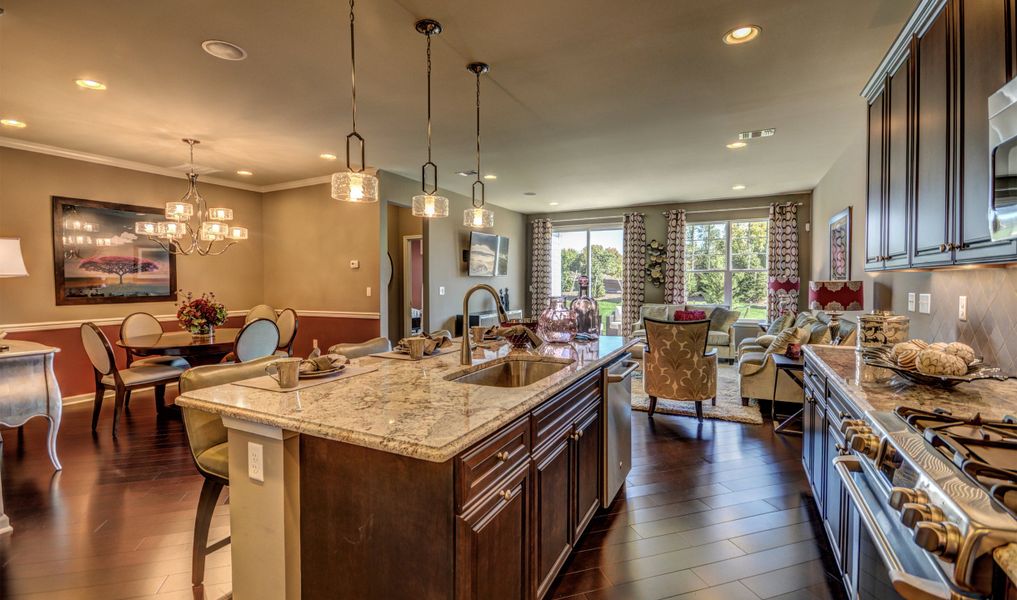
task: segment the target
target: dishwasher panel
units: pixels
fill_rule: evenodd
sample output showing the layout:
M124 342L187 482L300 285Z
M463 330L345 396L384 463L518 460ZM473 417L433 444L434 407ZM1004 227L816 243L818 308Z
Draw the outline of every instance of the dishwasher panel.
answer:
M623 485L631 467L631 377L640 364L631 359L631 355L627 355L604 371L604 398L603 439L604 465L602 499L602 506L606 508L610 505Z

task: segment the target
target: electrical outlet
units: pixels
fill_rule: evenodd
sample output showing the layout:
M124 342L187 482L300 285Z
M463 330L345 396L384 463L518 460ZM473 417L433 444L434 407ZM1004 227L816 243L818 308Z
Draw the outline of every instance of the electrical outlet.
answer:
M446 288L444 286L440 286L439 289L439 294L440 296L444 296L446 292Z
M260 482L264 482L263 446L253 442L248 442L248 474L250 479Z
M959 296L959 308L958 317L960 321L967 321L967 296Z
M931 314L931 294L923 293L919 295L919 313L926 314Z
M916 309L916 294L913 292L909 292L907 295L907 310L910 312L914 312Z
M350 268L353 269L359 269L360 265L359 260L350 260Z
M366 289L366 295L367 297L371 297L372 295L372 289L369 285Z

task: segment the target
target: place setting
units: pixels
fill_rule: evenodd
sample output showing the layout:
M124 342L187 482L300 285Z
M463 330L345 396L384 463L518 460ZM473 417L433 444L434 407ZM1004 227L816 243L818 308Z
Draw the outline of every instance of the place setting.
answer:
M323 384L364 374L378 370L379 365L353 365L347 357L339 354L324 354L303 359L296 357L285 357L271 363L265 367L266 375L236 382L237 385L278 392L292 392Z

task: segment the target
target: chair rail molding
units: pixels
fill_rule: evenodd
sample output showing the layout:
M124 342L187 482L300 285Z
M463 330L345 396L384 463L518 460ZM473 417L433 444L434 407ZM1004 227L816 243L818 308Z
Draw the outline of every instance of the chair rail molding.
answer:
M92 322L99 326L107 326L118 325L122 322L124 317L112 317L110 318L86 319L25 323L0 324L0 330L4 330L9 333L42 331L62 329L75 329L87 322ZM305 310L295 309L299 317L339 318L356 319L379 320L382 316L377 312L362 312L315 310ZM161 322L176 322L176 314L153 315ZM244 317L250 309L245 310L232 310L227 313L229 317Z

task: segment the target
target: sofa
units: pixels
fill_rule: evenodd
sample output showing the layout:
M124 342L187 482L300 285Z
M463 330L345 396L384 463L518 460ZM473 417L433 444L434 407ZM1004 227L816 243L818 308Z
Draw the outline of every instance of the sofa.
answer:
M632 336L646 340L646 334L642 319L647 318L668 321L674 319L675 312L679 310L702 310L706 313L706 317L712 320L707 342L707 350L715 349L719 359L726 359L734 362L737 357L737 351L733 326L740 316L739 311L731 311L729 307L724 305L661 304L650 303L640 306L640 317L633 327ZM632 354L637 359L642 357L644 345L640 344L632 348ZM714 314L717 308L723 309L723 313Z

